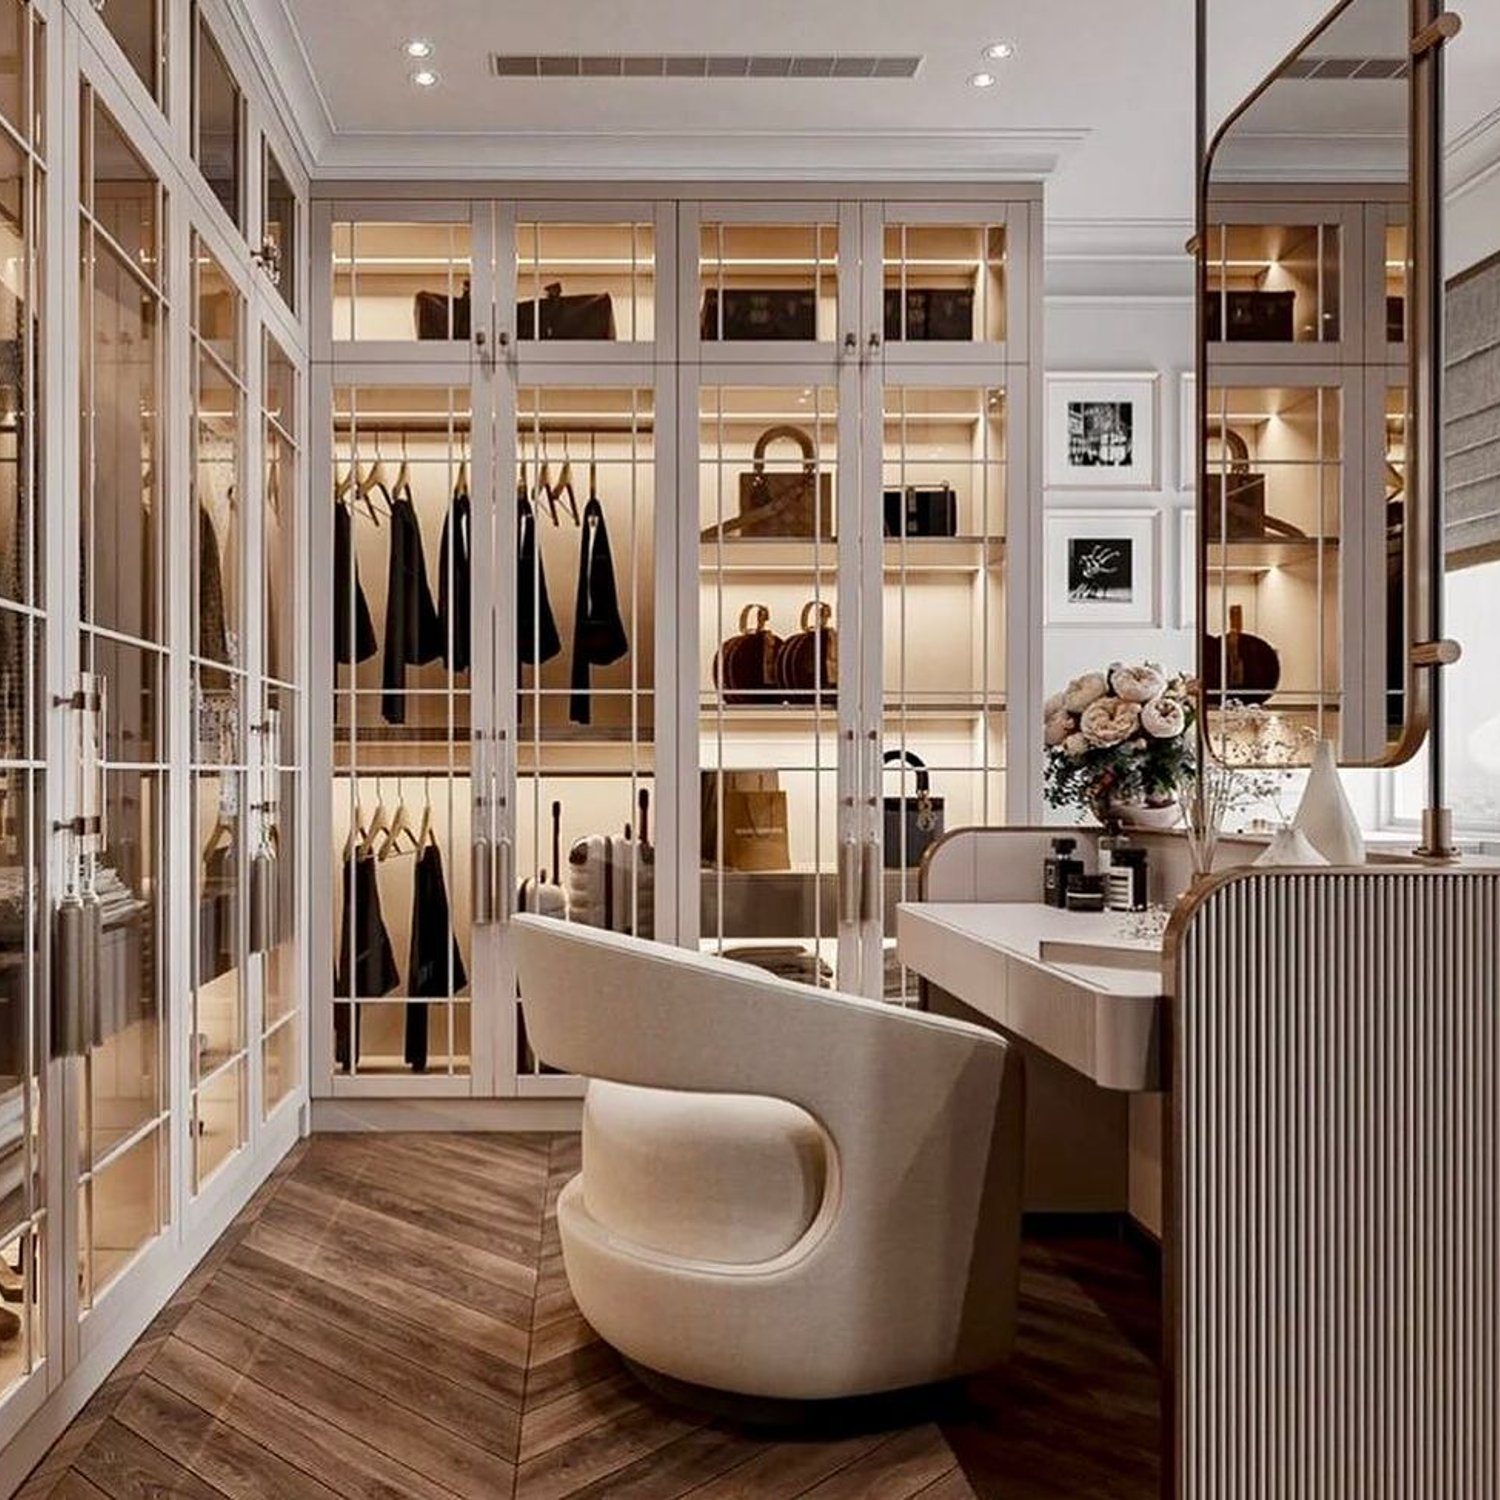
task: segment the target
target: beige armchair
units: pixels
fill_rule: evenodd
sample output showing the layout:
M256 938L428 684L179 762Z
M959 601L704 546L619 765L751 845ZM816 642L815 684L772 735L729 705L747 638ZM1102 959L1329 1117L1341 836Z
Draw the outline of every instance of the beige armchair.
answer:
M514 925L526 1027L540 1058L590 1079L584 1114L582 1170L559 1197L558 1220L569 1283L581 1312L606 1341L643 1366L682 1381L746 1395L804 1400L844 1397L919 1385L982 1369L1005 1357L1013 1338L1018 1276L1023 1097L1020 1057L997 1035L963 1023L786 982L741 964L537 917L521 916Z

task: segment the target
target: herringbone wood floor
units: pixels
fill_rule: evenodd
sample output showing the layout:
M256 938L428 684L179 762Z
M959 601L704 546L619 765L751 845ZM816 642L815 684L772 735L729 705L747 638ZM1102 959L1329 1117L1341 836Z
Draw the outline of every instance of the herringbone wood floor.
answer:
M670 1406L644 1389L576 1313L565 1282L553 1211L557 1191L577 1168L577 1136L320 1136L294 1150L20 1491L25 1500L183 1496L198 1500L330 1500L330 1496L558 1500L606 1496L645 1500L737 1500L1002 1497L1006 1500L1148 1499L1157 1495L1158 1396L1155 1287L1135 1252L1123 1244L1051 1240L1027 1246L1020 1345L1006 1369L944 1396L939 1418L876 1431L808 1432L780 1440Z

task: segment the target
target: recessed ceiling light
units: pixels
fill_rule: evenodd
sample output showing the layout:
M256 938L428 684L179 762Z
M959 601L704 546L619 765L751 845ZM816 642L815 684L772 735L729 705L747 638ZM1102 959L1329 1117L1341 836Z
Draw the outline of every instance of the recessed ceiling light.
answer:
M434 50L432 42L422 38L414 38L404 43L404 50L407 56L413 59L425 59L432 56Z
M996 41L985 48L983 55L987 58L994 60L1005 60L1011 58L1015 52L1014 44L1006 41Z
M970 76L968 82L973 88L984 89L994 86L996 79L993 74L986 72L979 72Z
M430 88L436 85L439 80L437 73L427 68L411 73L411 82L419 87Z

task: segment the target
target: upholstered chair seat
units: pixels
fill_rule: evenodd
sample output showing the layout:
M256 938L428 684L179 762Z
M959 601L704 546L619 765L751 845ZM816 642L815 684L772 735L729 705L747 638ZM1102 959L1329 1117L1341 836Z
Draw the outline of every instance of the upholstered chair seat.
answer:
M997 1034L945 1018L796 984L745 965L528 914L514 919L519 982L528 1035L542 1060L590 1079L584 1112L582 1170L560 1193L556 1214L570 1288L585 1319L629 1360L679 1381L751 1397L812 1401L902 1389L977 1371L1004 1358L1013 1340L1018 1283L1023 1091L1020 1057Z

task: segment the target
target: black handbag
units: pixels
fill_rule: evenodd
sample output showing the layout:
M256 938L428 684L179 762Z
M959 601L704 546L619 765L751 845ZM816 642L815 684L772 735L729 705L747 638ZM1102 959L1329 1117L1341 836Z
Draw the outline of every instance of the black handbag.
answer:
M974 293L972 289L908 288L905 293L905 327L902 326L902 293L900 288L887 288L884 293L884 315L886 341L936 341L971 342L974 338Z
M414 304L417 338L422 341L439 340L468 340L471 329L471 284L466 280L461 294L453 297L440 293L420 291L415 294Z
M886 488L883 493L884 506L883 529L885 537L909 537L924 538L956 536L958 528L957 497L950 484L944 483L938 486L909 486Z
M1208 342L1294 342L1294 292L1290 291L1231 290L1222 294L1210 292L1206 307L1206 333Z
M518 302L516 309L516 337L521 340L614 341L616 334L612 297L608 292L598 293L563 294L561 282L546 285L543 298Z
M705 342L728 341L814 341L816 337L816 300L811 289L723 289L711 288L705 292L700 319L700 339Z
M911 751L889 750L883 757L884 765L901 764L915 768L915 797L888 796L883 799L884 841L884 866L888 869L912 868L918 865L927 849L944 833L944 798L932 796L929 775L924 761Z

